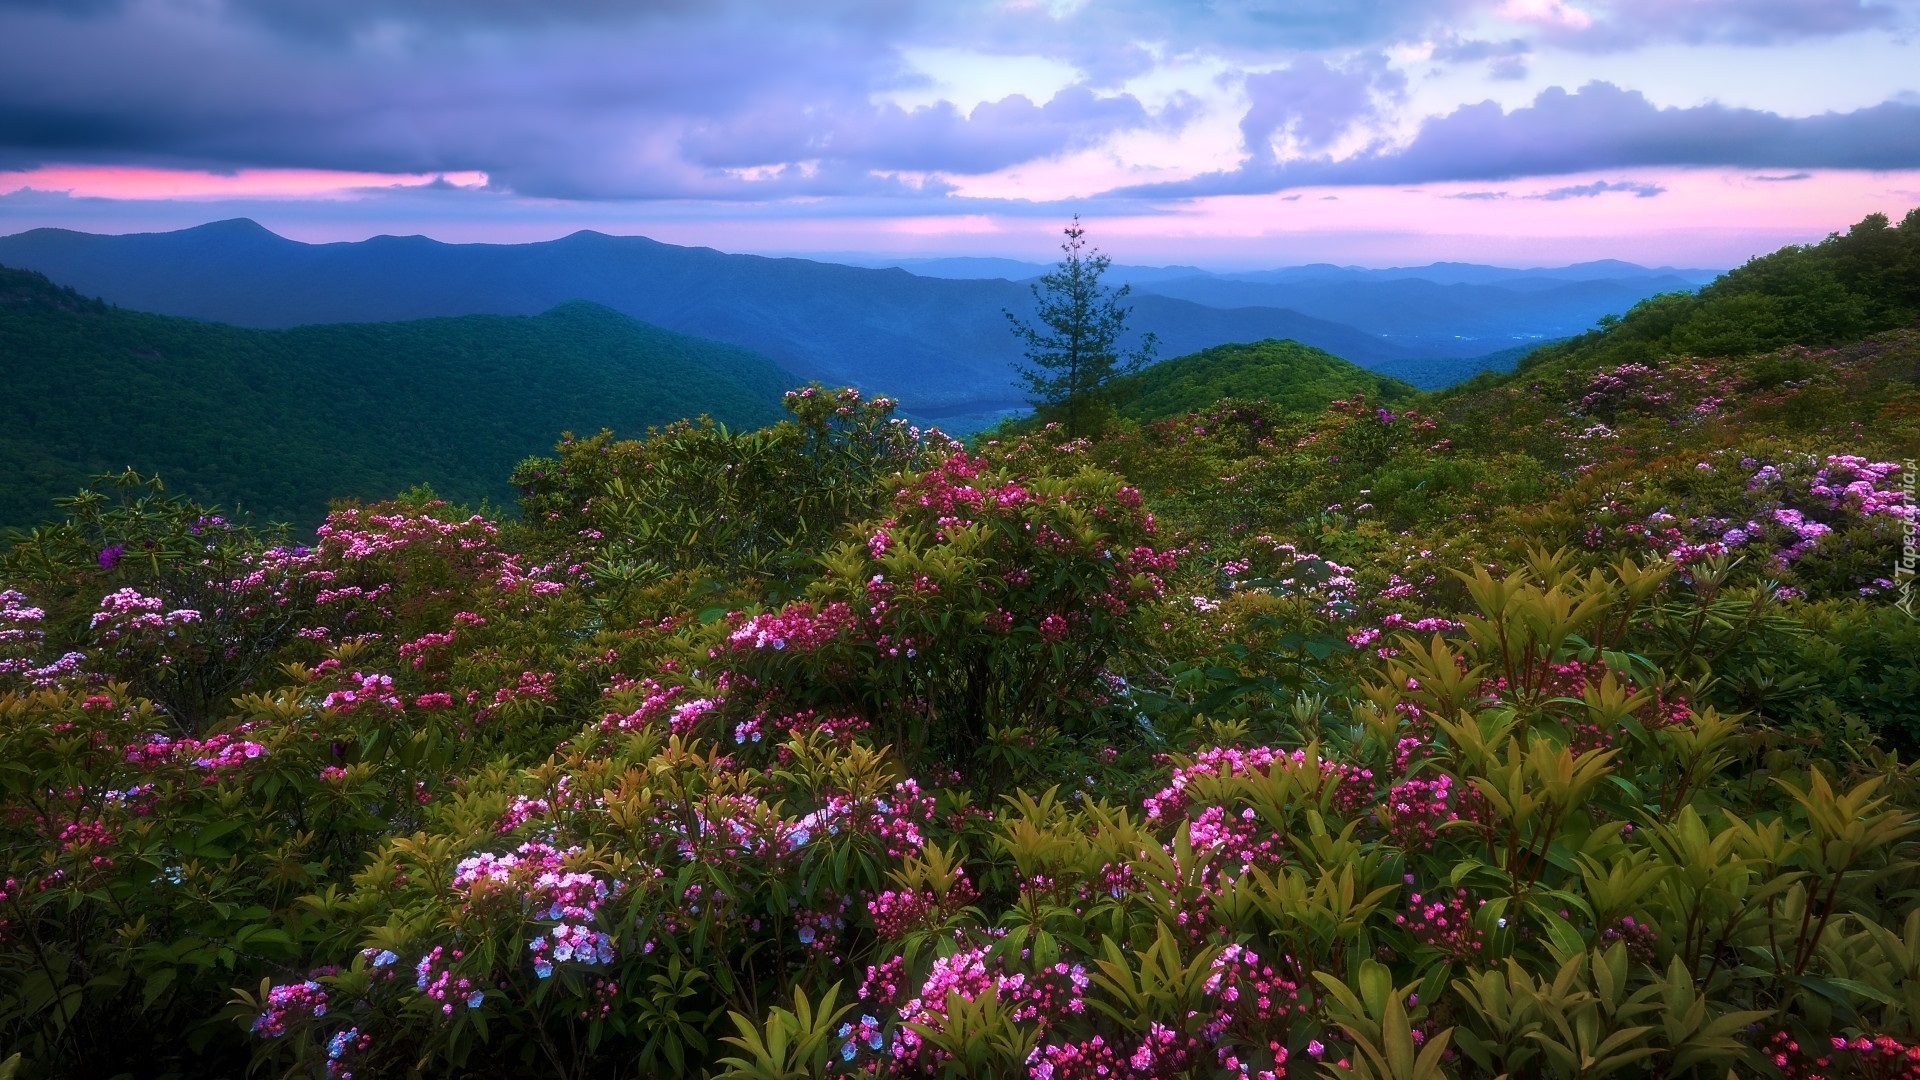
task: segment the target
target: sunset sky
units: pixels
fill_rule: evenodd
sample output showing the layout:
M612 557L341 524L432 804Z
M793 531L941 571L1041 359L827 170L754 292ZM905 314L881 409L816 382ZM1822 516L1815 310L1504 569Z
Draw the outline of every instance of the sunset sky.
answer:
M1650 264L1722 268L1784 243L1811 241L1876 209L1898 216L1920 200L1920 2L1846 0L609 0L0 0L0 235L48 225L114 233L170 229L241 215L305 241L412 232L457 241L550 239L584 227L747 252L1048 257L1071 212L1118 261L1236 268L1324 261L1381 266L1448 259L1536 266L1612 256Z

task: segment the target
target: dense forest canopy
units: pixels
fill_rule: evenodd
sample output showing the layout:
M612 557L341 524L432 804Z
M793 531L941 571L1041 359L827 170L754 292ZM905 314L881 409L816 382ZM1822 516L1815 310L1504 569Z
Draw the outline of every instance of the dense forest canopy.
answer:
M1920 1070L1920 632L1912 592L1920 364L1911 216L1756 261L1687 301L1658 300L1503 377L1438 395L1237 380L1273 367L1342 376L1331 359L1268 342L1169 369L1173 409L1069 439L1059 427L1010 425L965 445L896 421L892 401L811 385L785 395L786 419L753 431L677 422L643 439L569 438L512 470L521 515L505 521L419 493L337 508L306 545L124 475L103 479L0 558L0 1032L14 1076L1086 1077L1899 1077Z
M1397 379L1376 374L1319 349L1290 340L1268 339L1252 343L1223 345L1159 363L1134 376L1117 390L1119 414L1138 420L1159 420L1205 409L1221 399L1266 400L1286 412L1317 413L1333 400L1357 395L1388 403L1413 396L1415 388Z
M9 436L0 443L0 526L23 527L44 519L52 498L72 492L91 475L132 467L162 476L184 493L311 529L334 498L379 498L427 481L457 500L512 505L511 468L564 430L598 431L604 425L632 435L684 417L704 414L748 428L773 421L792 378L762 356L737 347L665 331L592 304L570 303L533 317L482 316L257 330L116 309L56 286L37 273L0 268L0 375L9 387Z

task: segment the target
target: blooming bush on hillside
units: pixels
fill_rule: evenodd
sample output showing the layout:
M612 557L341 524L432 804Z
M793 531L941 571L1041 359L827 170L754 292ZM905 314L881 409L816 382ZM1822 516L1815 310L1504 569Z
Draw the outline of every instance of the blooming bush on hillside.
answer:
M1909 399L1853 375L1887 361L1865 354L1780 380L1729 361L1570 373L1565 385L1394 409L1352 399L1304 419L1239 404L1088 440L1004 431L967 450L893 420L890 403L818 388L794 392L788 424L754 434L689 423L632 443L577 438L521 468L524 520L501 522L416 494L336 510L308 543L236 523L131 480L74 501L71 518L13 546L0 585L0 1045L20 1048L22 1075L558 1076L1179 1078L1906 1075L1920 1058L1919 784L1891 743L1920 692L1920 634L1870 577L1915 517L1889 444L1794 426L1796 394L1850 387L1897 420Z

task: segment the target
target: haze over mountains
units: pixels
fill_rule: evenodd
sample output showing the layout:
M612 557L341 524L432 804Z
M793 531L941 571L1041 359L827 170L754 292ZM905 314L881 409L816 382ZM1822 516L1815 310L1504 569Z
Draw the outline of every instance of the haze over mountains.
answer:
M897 395L914 416L953 420L1020 405L1011 370L1021 353L1001 311L1030 312L1030 289L1008 275L1033 276L1049 268L1006 260L962 260L976 273L954 277L954 259L907 270L733 254L589 232L531 245L445 244L420 236L382 236L355 243L307 244L278 236L248 219L235 219L175 232L111 236L43 229L0 238L0 264L38 270L59 283L127 308L262 328L482 314L535 315L572 300L588 300L667 329L753 349L800 376ZM1480 356L1574 333L1650 294L1692 287L1701 271L1650 271L1624 263L1533 271L1443 264L1401 272L1307 267L1225 276L1187 267L1115 267L1112 280L1135 282L1133 326L1160 336L1162 357L1176 356L1225 343L1290 338L1421 385L1444 384L1481 368Z
M1113 265L1108 278L1132 284L1136 293L1174 297L1217 308L1276 307L1352 326L1431 358L1471 357L1584 332L1605 314L1621 314L1639 301L1662 292L1691 291L1719 274L1708 269L1647 268L1615 259L1551 268L1517 269L1462 263L1381 269L1315 264L1269 270L1215 273L1189 266L1152 267ZM1032 280L1052 267L1009 259L945 258L872 262L877 266L893 265L919 275L962 280L988 278Z

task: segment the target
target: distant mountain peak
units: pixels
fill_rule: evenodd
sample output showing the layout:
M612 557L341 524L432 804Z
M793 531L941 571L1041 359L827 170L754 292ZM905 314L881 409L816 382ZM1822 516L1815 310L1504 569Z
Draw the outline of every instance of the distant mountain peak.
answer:
M533 317L550 320L593 321L612 320L627 322L639 322L630 316L599 302L583 299L572 299L560 303Z
M288 241L288 239L272 231L251 218L241 217L215 221L178 231L182 233L209 236L270 238L276 240Z

